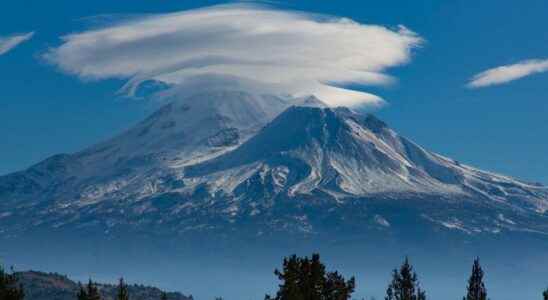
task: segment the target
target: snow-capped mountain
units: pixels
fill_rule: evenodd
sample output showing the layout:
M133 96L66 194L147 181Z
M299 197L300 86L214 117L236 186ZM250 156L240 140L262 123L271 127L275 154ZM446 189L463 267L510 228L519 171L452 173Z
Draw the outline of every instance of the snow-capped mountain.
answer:
M74 231L84 228L106 233L124 230L137 232L186 234L238 232L238 236L254 237L284 232L312 236L336 232L391 231L401 223L397 216L398 207L413 207L412 217L434 228L469 235L487 233L522 232L548 234L548 188L476 169L428 151L397 133L372 115L364 115L345 108L329 108L313 97L299 99L253 94L236 91L215 91L178 100L165 106L129 130L109 140L74 154L56 155L23 171L0 177L0 223L3 235L15 235L46 228Z

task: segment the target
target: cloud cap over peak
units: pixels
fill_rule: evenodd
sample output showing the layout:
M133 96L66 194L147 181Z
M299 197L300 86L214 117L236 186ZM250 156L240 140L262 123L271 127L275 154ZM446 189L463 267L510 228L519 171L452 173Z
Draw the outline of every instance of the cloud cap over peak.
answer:
M470 88L477 88L503 84L528 76L536 73L540 73L548 71L548 59L533 59L521 61L515 64L501 66L484 71L474 76L466 86Z
M34 34L34 32L28 32L30 33L19 34L9 35L11 36L0 37L0 55L2 55L8 52L16 47L22 43L32 38Z
M74 74L83 79L125 78L129 80L124 89L131 95L143 81L154 80L173 85L181 84L193 77L210 74L232 76L259 81L265 84L273 84L296 96L312 94L333 105L360 103L380 104L382 100L374 95L341 87L347 84L370 85L382 85L391 83L394 79L383 73L387 68L407 63L410 59L412 49L420 45L423 39L403 26L393 29L375 25L362 25L349 19L291 11L279 10L266 6L231 4L173 13L141 16L100 28L64 36L59 47L51 49L44 55L45 59L67 73Z

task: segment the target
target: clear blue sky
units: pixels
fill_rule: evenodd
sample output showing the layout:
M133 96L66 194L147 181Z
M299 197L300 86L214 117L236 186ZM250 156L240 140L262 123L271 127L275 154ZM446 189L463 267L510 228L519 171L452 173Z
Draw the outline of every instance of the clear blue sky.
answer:
M469 90L464 86L472 76L487 69L528 59L548 59L548 2L544 0L517 1L513 0L451 1L424 0L408 1L394 0L356 1L279 1L277 6L348 17L362 23L392 26L403 24L427 40L425 45L415 53L410 64L388 71L400 81L394 86L372 90L391 103L378 112L379 116L402 134L431 150L478 167L533 181L548 183L548 71L501 85ZM0 57L0 174L20 170L53 154L72 152L111 136L141 119L154 108L143 102L117 100L115 94L124 81L81 82L78 78L62 74L38 58L48 47L59 45L60 35L85 29L86 17L105 14L147 13L168 12L221 3L217 1L154 1L150 0L116 1L48 1L38 0L18 1L10 0L3 3L0 13L0 37L15 33L35 31L33 38Z

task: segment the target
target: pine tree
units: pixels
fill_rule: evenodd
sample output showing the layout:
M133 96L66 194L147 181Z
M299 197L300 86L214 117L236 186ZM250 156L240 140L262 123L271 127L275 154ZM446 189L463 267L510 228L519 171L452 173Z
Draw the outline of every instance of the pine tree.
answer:
M77 300L88 300L88 296L86 291L82 285L83 284L79 283L79 290L77 294Z
M16 276L12 273L13 274L6 273L0 265L0 300L21 300L24 298L24 294L22 286L18 285L18 281Z
M543 296L544 300L548 300L548 288L543 292Z
M479 262L479 258L476 258L474 261L471 275L468 281L467 294L464 300L487 300L487 292L483 280L484 273L481 267Z
M303 292L300 288L299 284L299 280L302 274L300 274L301 270L302 260L295 255L288 258L284 258L283 263L283 267L282 272L276 269L274 272L275 274L282 283L279 285L279 289L275 298L272 299L279 300L305 300ZM266 296L266 299L271 299L270 296Z
M162 292L161 295L161 300L167 300L168 298L167 293L166 292Z
M102 299L99 292L98 288L96 284L91 281L93 280L90 279L87 286L87 292L86 290L87 299L85 300L100 300Z
M345 279L337 272L332 272L327 274L327 279L325 283L324 290L323 294L325 295L326 299L342 300L343 299L350 299L351 295L354 291L355 287L355 279L352 277L349 281L345 281Z
M413 270L413 268L409 262L408 258L406 258L400 269L394 269L392 275L392 280L387 289L386 294L385 300L426 300L426 296L425 291L421 290L417 275Z
M275 270L275 274L281 282L278 291L274 299L267 295L264 299L287 300L345 300L349 299L355 288L355 282L354 277L347 281L337 272L326 272L325 266L321 263L319 254L313 254L311 258L307 257L301 258L294 255L288 258L284 258L282 271Z
M129 300L129 294L127 285L124 282L123 278L120 278L118 288L117 297L116 295L116 300Z

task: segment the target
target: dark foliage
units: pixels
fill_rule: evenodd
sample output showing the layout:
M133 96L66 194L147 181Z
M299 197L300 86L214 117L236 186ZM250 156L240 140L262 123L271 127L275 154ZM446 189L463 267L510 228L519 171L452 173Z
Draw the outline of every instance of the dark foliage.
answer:
M479 262L479 258L476 258L473 263L472 272L468 281L467 291L467 295L462 300L487 300L487 292L483 280L484 273L481 267Z
M24 298L24 294L22 286L18 284L17 278L14 274L10 274L4 271L4 270L0 265L0 300L21 300Z
M127 285L124 282L123 278L120 278L118 288L116 299L117 300L129 300L129 294Z
M77 300L85 300L89 299L87 297L87 293L83 286L80 283L79 285L79 290L77 294Z
M400 269L393 269L392 280L387 289L386 294L385 300L426 300L426 296L425 291L421 290L417 276L409 262L408 258L406 258Z
M283 270L275 270L275 274L281 282L278 291L274 299L267 295L265 299L284 300L346 300L350 298L355 288L355 279L345 280L344 277L337 272L326 272L325 265L321 263L319 254L313 254L311 258L306 257L302 258L295 255L284 259L283 264Z
M85 288L80 285L80 288L77 294L77 299L80 300L102 300L99 290L96 283L92 282L91 278L86 287L87 288Z

